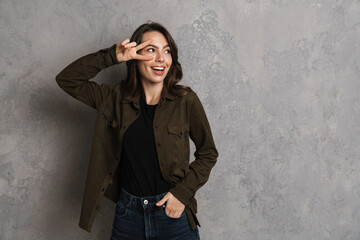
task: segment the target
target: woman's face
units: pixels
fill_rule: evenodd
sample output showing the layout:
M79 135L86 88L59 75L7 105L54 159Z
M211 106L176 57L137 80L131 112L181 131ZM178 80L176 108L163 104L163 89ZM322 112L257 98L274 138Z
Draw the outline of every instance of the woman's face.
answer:
M144 33L141 39L141 42L144 42L152 38L152 43L148 45L144 48L139 50L137 54L148 56L152 56L155 57L151 60L137 60L137 66L141 76L141 80L150 83L159 83L163 82L172 64L172 58L169 45L165 37L161 32L153 31ZM153 69L157 67L160 69Z

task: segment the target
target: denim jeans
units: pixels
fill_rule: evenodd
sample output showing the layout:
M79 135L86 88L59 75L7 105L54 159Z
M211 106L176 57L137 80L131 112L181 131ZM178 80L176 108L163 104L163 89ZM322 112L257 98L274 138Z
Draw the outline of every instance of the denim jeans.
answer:
M185 210L185 208L180 218L173 218L167 215L165 211L166 203L161 206L154 205L163 198L168 192L165 192L158 195L145 197L139 197L132 195L121 188L121 193L118 201L116 205L114 221L110 240L140 240L144 239L149 240L200 240L198 225L193 231L190 226Z

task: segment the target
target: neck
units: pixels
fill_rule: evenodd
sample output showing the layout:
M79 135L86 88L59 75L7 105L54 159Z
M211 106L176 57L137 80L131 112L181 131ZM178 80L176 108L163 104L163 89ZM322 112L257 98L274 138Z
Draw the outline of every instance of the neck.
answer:
M163 87L163 82L154 84L152 83L147 83L143 81L141 82L144 93L144 98L147 104L152 105L156 104L160 101L162 89Z

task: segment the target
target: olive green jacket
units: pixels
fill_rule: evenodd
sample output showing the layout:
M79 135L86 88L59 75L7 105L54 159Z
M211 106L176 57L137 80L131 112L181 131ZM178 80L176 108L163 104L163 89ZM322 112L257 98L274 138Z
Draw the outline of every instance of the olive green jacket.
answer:
M97 110L97 115L92 142L90 159L83 198L79 226L90 233L95 216L101 208L101 200L103 196L116 203L120 192L118 169L121 153L122 139L125 131L140 114L139 97L123 98L121 92L119 83L113 86L104 83L100 84L88 80L95 77L101 70L119 63L116 58L116 43L112 46L84 56L71 63L56 76L56 81L63 90L76 99ZM201 226L196 216L197 210L197 202L194 196L197 190L207 182L212 168L216 163L218 154L206 114L197 94L193 91L182 97L172 96L164 86L161 95L161 99L156 109L153 124L157 155L162 176L166 182L172 183L173 187L169 190L175 197L185 205L185 209L191 228L195 229L196 225ZM195 160L190 163L189 159L190 153L189 136L196 146Z

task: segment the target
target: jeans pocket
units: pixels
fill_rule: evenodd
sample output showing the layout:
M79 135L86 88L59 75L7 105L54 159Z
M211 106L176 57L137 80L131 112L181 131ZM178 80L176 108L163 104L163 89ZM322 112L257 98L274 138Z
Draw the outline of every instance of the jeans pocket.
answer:
M163 213L167 218L174 219L174 220L183 218L186 214L185 209L183 211L181 215L179 216L181 217L178 217L174 218L176 217L171 217L168 215L167 214L165 208L166 205L163 205L162 208L163 212L162 210Z
M122 217L126 215L127 215L128 211L129 204L124 200L125 199L120 198L117 203L116 208L116 216L118 217Z

